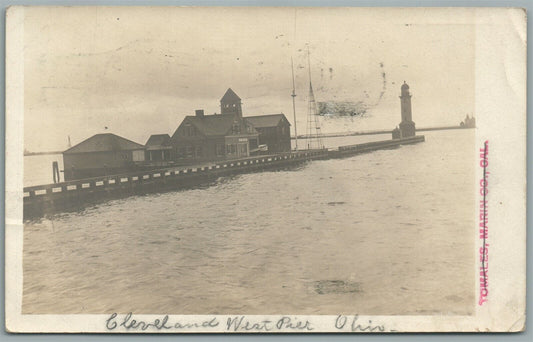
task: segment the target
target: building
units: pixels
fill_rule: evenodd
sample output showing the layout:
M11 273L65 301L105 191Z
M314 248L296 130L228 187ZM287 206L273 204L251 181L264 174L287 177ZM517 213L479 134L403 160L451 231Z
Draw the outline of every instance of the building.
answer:
M475 117L467 115L465 119L465 120L460 123L460 127L465 128L475 128L476 126L476 121Z
M411 95L409 91L409 87L404 80L404 83L401 87L401 97L400 95L401 103L401 118L402 120L398 128L392 131L393 139L404 138L408 137L415 136L416 132L415 124L412 120Z
M253 126L259 134L259 145L267 145L269 153L290 152L291 150L290 123L284 114L273 114L268 115L245 117L245 120L253 125Z
M203 110L196 110L195 116L186 116L171 138L170 142L174 150L176 162L180 164L188 164L201 161L210 161L224 159L230 159L246 157L250 155L250 151L258 147L258 133L251 124L242 118L242 108L241 99L229 88L220 101L221 114L205 115Z
M145 161L145 151L144 146L114 134L108 133L104 134L97 134L68 149L63 152L64 174L65 181L116 174L133 171L137 169L138 163Z
M170 161L171 159L172 146L170 142L170 136L167 134L154 134L156 135L151 135L145 145L145 160L148 162L163 162Z

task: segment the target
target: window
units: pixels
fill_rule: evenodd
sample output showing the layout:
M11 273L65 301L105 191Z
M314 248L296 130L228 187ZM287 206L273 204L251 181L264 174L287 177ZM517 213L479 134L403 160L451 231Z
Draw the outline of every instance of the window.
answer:
M187 136L195 136L196 134L196 132L195 127L190 124L191 123L186 123L185 126L184 130L184 134Z
M237 135L235 134L239 134L241 133L240 126L239 122L237 121L236 120L233 124L232 129L232 134Z
M144 161L145 159L145 154L143 150L137 150L132 152L132 160L135 161Z
M220 144L217 144L216 147L216 155L219 156L223 156L224 154L224 145Z
M185 157L188 158L192 158L193 156L193 146L189 145L187 147L186 145Z
M227 144L226 146L226 150L227 154L235 154L236 152L236 144Z
M253 126L252 126L248 124L246 126L247 133L254 133L254 129Z

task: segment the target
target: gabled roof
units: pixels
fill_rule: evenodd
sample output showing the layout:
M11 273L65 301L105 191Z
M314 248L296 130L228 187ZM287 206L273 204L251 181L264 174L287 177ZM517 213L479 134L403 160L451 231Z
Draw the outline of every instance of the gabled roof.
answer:
M203 117L191 116L186 116L185 121L189 122L196 127L201 134L208 136L227 135L231 129L236 118L236 115L204 115Z
M170 140L170 136L167 134L153 134L155 135L151 135L145 145L146 147L153 146L157 146L168 145Z
M79 153L100 152L115 151L136 150L143 149L144 146L124 138L111 133L106 133L104 134L97 134L87 139L63 152L69 154Z
M289 121L287 119L284 114L271 114L267 115L255 116L245 117L244 119L251 123L255 128L275 127L279 125L280 121L285 121L290 125Z
M228 88L228 89L224 95L221 99L220 102L231 102L229 103L236 102L240 102L241 100L241 98L230 88Z

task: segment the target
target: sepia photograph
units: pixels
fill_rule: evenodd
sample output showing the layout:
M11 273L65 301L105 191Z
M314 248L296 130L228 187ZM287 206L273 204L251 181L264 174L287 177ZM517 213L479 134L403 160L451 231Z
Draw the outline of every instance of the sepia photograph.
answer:
M366 332L522 330L525 318L525 12L519 9L430 8L182 7L15 7L7 11L7 129L6 202L6 326L12 332ZM507 45L492 56L497 66L487 64L495 44ZM502 322L493 323L497 311Z

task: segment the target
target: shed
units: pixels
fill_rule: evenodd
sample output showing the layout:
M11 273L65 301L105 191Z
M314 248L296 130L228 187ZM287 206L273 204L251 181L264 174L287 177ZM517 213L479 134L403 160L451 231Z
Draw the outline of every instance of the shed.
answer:
M65 177L65 181L76 179L95 177L132 171L136 169L137 163L145 161L145 153L144 146L135 142L111 133L97 134L85 140L63 152L63 158Z
M146 154L145 155L145 159L148 161L167 161L171 159L171 153L172 147L170 143L170 136L167 134L155 134L151 135L145 145Z

